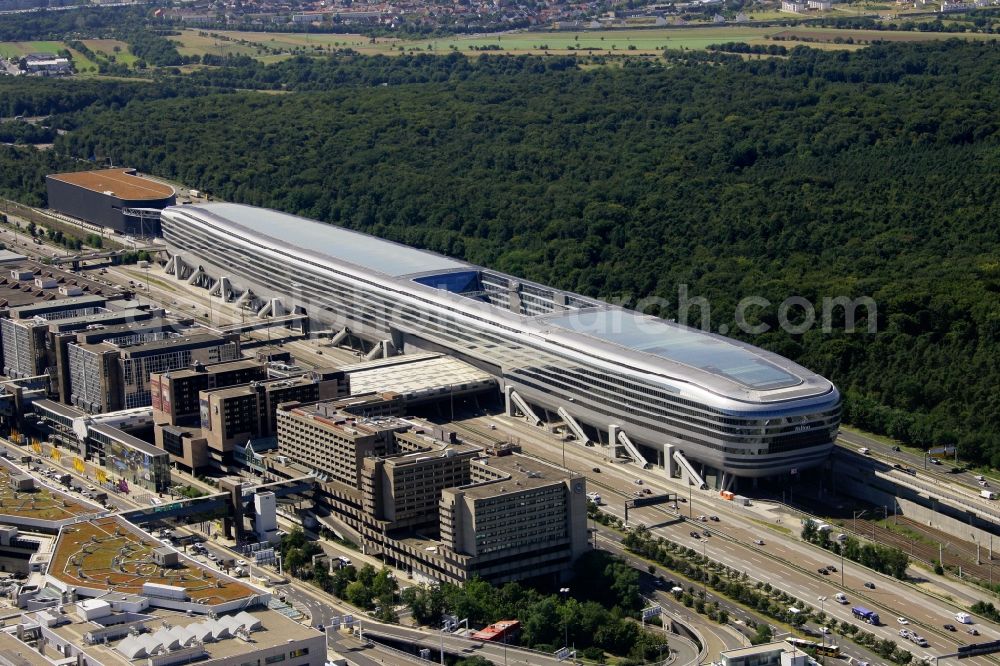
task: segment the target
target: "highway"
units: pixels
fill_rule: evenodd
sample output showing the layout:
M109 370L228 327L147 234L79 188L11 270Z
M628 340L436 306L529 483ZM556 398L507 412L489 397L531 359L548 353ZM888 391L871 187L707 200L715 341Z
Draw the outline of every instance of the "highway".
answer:
M623 517L623 501L639 488L634 479L642 479L643 486L691 497L684 523L653 527L654 533L692 548L730 567L746 570L751 577L767 581L815 607L821 595L830 599L841 590L851 599L848 606L827 602L824 611L838 619L851 621L850 605L863 604L881 612L885 627L864 627L881 637L900 642L894 618L903 614L932 644L927 650L909 646L915 655L951 653L959 644L1000 639L1000 627L990 622L976 623L983 635L975 639L963 633L955 634L943 630L943 623L954 623L953 614L959 608L946 599L928 595L912 585L884 577L804 543L797 536L799 526L790 514L771 506L740 507L722 500L714 492L692 490L686 483L666 477L661 470L641 470L634 465L610 461L603 449L564 441L518 419L503 417L476 417L467 423L487 439L504 440L509 436L521 442L527 453L585 474L610 503L604 510ZM110 280L117 283L140 282L149 290L141 295L203 319L207 313L214 324L240 320L240 315L232 306L164 275L159 268L118 267L107 270ZM853 433L842 434L842 446L867 446L878 456L898 460L940 483L960 483L976 493L979 488L971 474L945 474L932 468L924 471L922 458ZM324 348L313 341L286 344L308 364L319 365L357 359L350 351ZM656 526L673 515L658 507L630 511L631 522ZM288 586L295 600L317 616L330 618L319 609L328 603L306 599L314 593L294 583ZM710 631L705 640L714 646L730 645L735 638ZM131 508L132 500L109 493L111 504L117 508ZM694 527L711 530L713 537L693 539L689 533ZM698 515L719 515L720 523L689 522ZM836 564L838 574L821 576L816 568ZM615 548L613 534L603 530L599 538L611 548ZM997 663L996 657L978 657L968 661L973 664ZM28 244L28 250L53 254L48 247ZM756 538L765 540L764 546L753 545ZM875 589L865 589L865 582L874 583Z
M868 448L870 456L882 460L891 465L896 464L917 472L917 478L928 479L963 498L971 498L976 505L995 512L1000 512L1000 501L991 501L980 498L979 493L984 488L996 491L1000 494L1000 480L990 476L984 476L985 487L978 479L979 474L974 471L967 471L961 463L942 455L934 456L926 456L903 449L896 451L892 445L857 432L841 430L837 444L843 448L855 453L860 448ZM940 464L932 464L932 459L940 460Z
M680 505L687 522L652 529L656 536L662 536L706 554L710 558L734 568L746 570L751 577L768 582L812 606L819 606L818 597L832 599L837 592L846 592L851 604L825 603L824 611L840 620L854 621L849 608L859 603L879 612L886 626L864 628L881 637L900 642L894 618L905 615L931 644L927 650L909 645L916 656L953 653L959 644L1000 639L1000 626L983 620L976 623L983 636L975 638L967 634L944 631L944 623L954 624L954 612L963 609L942 598L928 595L913 585L882 576L849 561L840 562L838 557L798 539L799 522L776 508L760 506L743 507L721 499L715 492L693 490L683 481L667 478L662 470L641 470L633 464L611 463L602 447L586 447L577 443L560 441L557 437L522 420L504 416L478 417L465 421L482 439L505 440L509 437L521 443L525 451L558 466L562 461L564 445L567 468L585 475L610 504L602 508L614 515L624 517L623 499L634 496L637 478L656 492L672 492L692 498L688 506ZM657 525L675 515L657 507L630 510L631 524ZM695 525L699 530L709 528L714 537L694 540L689 534ZM699 515L719 515L720 523L688 522ZM837 574L821 575L817 569L831 565L837 566ZM976 657L968 663L997 663L996 657ZM866 581L875 584L875 590L865 588ZM756 539L764 540L765 546L753 545Z

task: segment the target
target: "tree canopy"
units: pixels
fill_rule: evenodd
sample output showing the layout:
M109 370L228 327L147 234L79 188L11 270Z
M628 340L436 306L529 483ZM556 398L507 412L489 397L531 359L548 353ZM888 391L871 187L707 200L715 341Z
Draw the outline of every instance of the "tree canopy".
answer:
M0 94L5 106L65 112L51 121L71 131L55 141L59 157L113 159L234 201L272 207L391 238L568 289L632 304L656 296L652 314L678 317L678 284L711 303L710 326L787 356L834 380L845 395L845 421L921 446L957 443L962 457L1000 466L1000 392L1000 241L999 164L1000 50L995 41L879 45L850 53L791 48L786 58L748 59L726 54L675 54L657 63L626 59L620 67L580 67L571 58L430 56L297 58L267 66L245 59L156 83L77 83L56 90L50 82L0 82L0 87L25 91L26 102ZM878 314L862 310L854 332L844 332L844 312L834 309L831 331L784 332L778 325L778 304L795 295L820 308L824 298L873 298ZM736 305L748 296L765 297L772 305L753 310L754 321L771 327L765 333L747 334L736 327ZM19 176L30 197L41 192L30 176Z

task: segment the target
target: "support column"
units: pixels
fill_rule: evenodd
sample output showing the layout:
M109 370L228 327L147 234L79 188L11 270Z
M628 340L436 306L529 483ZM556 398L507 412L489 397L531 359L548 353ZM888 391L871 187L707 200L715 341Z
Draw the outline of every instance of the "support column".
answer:
M614 459L618 459L618 450L620 446L618 439L618 434L620 431L620 427L616 424L608 424L608 430L609 440L608 444L610 448L608 455Z
M663 444L664 469L668 478L673 478L676 471L676 464L673 457L674 445L670 444Z

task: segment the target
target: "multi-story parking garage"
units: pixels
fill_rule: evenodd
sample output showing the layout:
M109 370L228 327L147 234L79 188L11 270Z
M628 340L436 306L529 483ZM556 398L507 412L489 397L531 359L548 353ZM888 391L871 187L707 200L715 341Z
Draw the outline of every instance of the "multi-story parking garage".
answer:
M352 333L400 350L411 348L445 351L498 376L509 400L532 418L532 406L554 411L582 438L622 443L634 458L672 467L675 461L694 478L710 472L720 487L734 477L763 477L819 465L829 454L839 425L840 395L831 382L782 357L728 338L699 331L595 300L356 232L265 209L233 204L167 207L162 216L162 230L177 267L184 261L221 283L252 290L258 297L281 298L286 307L302 308L317 322L350 328Z
M172 187L143 177L133 169L106 169L95 171L85 171L46 175L49 208L92 224L109 228L121 233L143 236L150 236L159 234L159 210L176 202L176 195Z

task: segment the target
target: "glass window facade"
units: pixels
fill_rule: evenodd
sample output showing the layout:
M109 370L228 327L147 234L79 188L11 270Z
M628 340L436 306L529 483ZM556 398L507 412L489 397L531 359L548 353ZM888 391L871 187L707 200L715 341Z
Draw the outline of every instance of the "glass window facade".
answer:
M601 429L616 423L635 441L657 449L670 443L691 459L740 476L761 476L820 463L828 455L840 421L840 397L832 384L789 362L790 370L769 360L757 362L752 349L716 346L712 339L683 338L690 351L642 347L644 339L595 337L592 333L575 331L561 319L552 325L545 313L570 308L609 307L583 297L550 290L487 271L479 271L477 286L465 269L455 281L420 276L428 285L323 259L289 244L236 232L237 226L193 206L167 209L163 218L163 234L172 251L193 257L238 280L237 275L258 293L270 293L303 305L312 317L374 336L402 335L415 342L428 341L465 359L493 368L526 398L551 408L564 406L580 420ZM754 392L781 390L794 382L796 393L785 399L768 397L768 403L754 397ZM472 285L489 298L473 298L451 292ZM700 381L707 376L735 389L728 394ZM511 294L521 302L523 315L510 312ZM809 384L799 386L799 376L808 376ZM611 343L614 353L605 353L604 343ZM386 242L387 253L398 246Z

